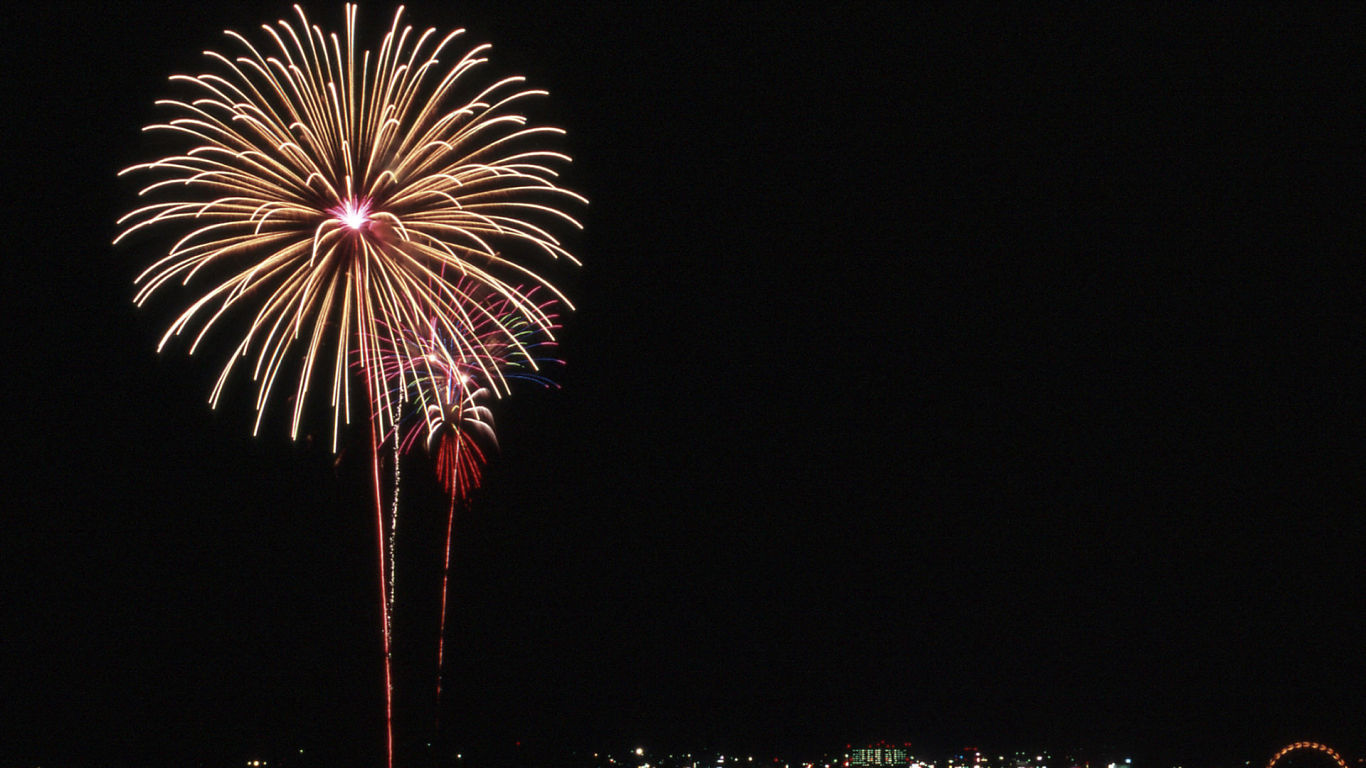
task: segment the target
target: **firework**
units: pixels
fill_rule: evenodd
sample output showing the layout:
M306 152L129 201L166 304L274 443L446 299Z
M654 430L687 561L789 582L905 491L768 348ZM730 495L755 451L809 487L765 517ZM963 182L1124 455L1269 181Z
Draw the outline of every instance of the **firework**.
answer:
M481 319L474 327L460 327L463 338L477 340L472 346L490 357L476 360L459 355L460 345L444 335L438 323L429 323L423 328L396 329L397 340L389 339L381 347L402 352L384 357L382 373L394 392L391 398L408 416L395 420L393 439L396 469L400 455L423 445L432 457L438 479L448 492L449 498L441 595L441 616L438 636L436 695L440 698L449 573L456 507L479 483L487 448L498 446L489 402L497 393L497 388L486 383L487 371L498 371L503 381L522 379L547 387L553 384L541 371L546 364L560 361L541 356L556 345L543 328L527 325L501 296L491 296L475 316ZM545 317L554 322L553 302L540 305ZM391 532L397 527L397 503L392 509ZM391 538L390 602L393 598L392 542ZM469 285L467 293L477 295L478 287ZM525 292L529 299L536 293L534 288Z
M151 225L174 227L181 235L168 252L137 276L139 306L173 283L202 286L159 341L158 349L195 327L191 355L224 316L246 316L245 328L209 396L215 408L234 369L246 358L256 387L256 431L282 371L294 363L291 435L296 437L317 367L329 366L334 450L341 423L349 421L347 361L356 353L368 393L380 395L371 414L381 435L393 427L379 372L381 357L398 350L377 348L378 328L436 324L462 359L481 360L494 357L458 331L491 320L469 294L469 285L504 299L507 315L551 335L551 318L516 285L540 285L568 307L567 298L510 252L576 260L549 231L557 223L580 226L563 208L584 198L558 185L555 167L570 160L564 153L536 148L538 140L563 132L559 128L532 125L516 111L523 102L546 92L522 88L520 76L474 86L487 44L458 55L450 52L462 29L441 37L401 25L401 7L377 50L356 52L356 6L347 6L344 38L323 33L296 5L297 22L262 27L270 42L262 49L231 30L226 33L241 49L235 57L206 52L218 71L170 78L191 95L157 102L176 116L144 130L170 133L188 145L183 152L124 170L158 177L139 193L157 199L122 217L120 240ZM494 389L507 388L499 371L486 369L483 376ZM522 352L511 329L502 335L513 357Z
M538 375L537 346L554 342L555 306L573 306L535 267L555 259L577 262L552 232L578 223L565 209L587 201L558 184L558 170L570 157L541 144L564 131L532 123L520 113L524 103L546 92L523 88L523 78L481 79L488 44L459 53L454 44L464 31L415 33L399 8L376 50L358 49L356 6L347 5L343 34L325 33L294 5L295 19L262 26L261 46L230 30L232 53L206 52L211 71L170 78L185 95L156 102L172 116L144 130L166 135L174 154L121 171L150 178L139 193L147 202L121 218L117 243L147 229L173 231L175 242L135 278L137 305L177 288L188 293L187 304L161 337L156 349L187 333L191 355L219 324L242 328L208 398L216 408L236 370L248 369L255 384L255 434L277 387L292 390L291 437L297 437L315 376L329 389L334 452L344 423L351 422L351 369L361 380L373 454L373 485L378 528L390 766L393 760L390 628L393 529L397 526L398 453L415 442L418 431L402 432L405 403L415 403L425 442L435 447L439 476L455 500L477 481L485 442L493 438L488 401L509 392L509 378ZM380 446L393 436L395 484L390 551L386 557L379 482Z
M448 336L441 324L431 320L422 327L397 329L396 338L383 339L376 345L391 351L383 357L381 370L390 392L390 398L408 418L395 423L395 444L405 454L421 443L434 455L438 478L450 495L460 498L477 486L484 457L480 443L497 445L488 401L500 395L513 380L526 380L545 386L552 382L542 371L546 364L560 362L545 355L556 345L552 333L557 327L553 301L536 305L546 326L530 324L504 297L495 294L476 304L474 324L456 323L459 336ZM479 286L461 286L462 292L472 297L479 295ZM522 293L531 300L537 291L533 288ZM476 355L462 351L467 348L477 350Z

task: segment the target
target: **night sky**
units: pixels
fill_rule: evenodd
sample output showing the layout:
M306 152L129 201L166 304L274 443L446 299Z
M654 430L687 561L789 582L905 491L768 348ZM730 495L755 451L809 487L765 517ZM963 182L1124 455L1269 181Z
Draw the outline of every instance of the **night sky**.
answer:
M461 744L517 742L572 748L711 747L802 757L878 738L932 748L1112 748L1195 767L1257 764L1290 740L1318 739L1354 758L1366 755L1366 518L1366 69L1363 17L1275 5L1028 11L947 2L909 11L896 4L615 4L415 2L408 11L414 26L468 27L470 43L493 42L491 73L520 73L552 93L533 114L569 130L567 184L592 199L570 244L585 266L547 268L579 307L566 321L559 390L521 392L497 410L501 449L457 528L442 738ZM206 5L158 0L132 10L42 2L4 11L4 339L4 510L0 520L0 765L222 765L302 747L336 765L382 764L383 710L377 568L363 431L352 430L335 458L321 419L314 440L291 443L283 404L251 438L252 390L240 379L216 412L205 403L222 357L154 352L159 335L192 294L170 291L136 309L131 279L157 254L110 244L137 188L114 173L151 157L143 134L171 73L202 69L201 51L289 13L287 2ZM396 624L401 716L429 719L443 498L417 459L406 465ZM387 30L391 6L361 8L368 42ZM310 3L310 18L335 30L340 7Z

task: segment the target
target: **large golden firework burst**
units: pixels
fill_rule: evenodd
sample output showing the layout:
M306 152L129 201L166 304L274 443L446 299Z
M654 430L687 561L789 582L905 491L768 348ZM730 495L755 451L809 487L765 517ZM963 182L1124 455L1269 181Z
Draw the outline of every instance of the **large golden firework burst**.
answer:
M191 95L156 102L175 113L174 119L144 128L178 136L184 151L121 171L155 176L139 194L152 200L123 217L117 242L149 226L176 228L177 241L136 278L138 305L172 282L201 287L157 345L196 327L190 354L222 317L247 316L246 331L223 367L209 399L215 408L235 366L247 359L256 384L256 430L283 368L294 381L291 435L297 436L308 390L320 363L329 366L334 450L341 422L349 420L348 368L355 362L366 382L368 411L380 436L395 427L381 360L402 350L381 348L395 336L380 329L427 328L449 340L454 354L474 365L516 357L534 368L535 361L522 346L527 326L553 336L553 318L520 287L541 285L567 307L567 298L523 261L535 254L577 262L550 231L559 224L580 225L563 207L587 201L557 184L556 167L570 160L564 153L540 148L539 141L563 130L529 123L518 105L545 92L523 88L521 76L475 85L487 44L457 55L452 45L463 29L439 37L433 28L416 35L399 8L377 51L357 51L355 5L346 6L344 37L322 31L295 5L296 21L261 27L270 42L261 48L230 30L238 55L205 52L217 71L170 78ZM496 393L507 390L501 370L489 366L480 376ZM479 337L460 330L492 325L501 332ZM489 314L487 296L501 297L499 315ZM499 355L480 348L496 338Z

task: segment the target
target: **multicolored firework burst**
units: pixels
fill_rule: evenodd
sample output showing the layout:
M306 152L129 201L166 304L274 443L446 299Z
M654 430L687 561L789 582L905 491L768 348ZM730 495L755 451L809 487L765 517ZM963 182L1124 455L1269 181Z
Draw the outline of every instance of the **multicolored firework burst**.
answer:
M170 78L185 95L156 102L173 114L166 122L146 126L178 146L174 154L121 171L153 177L138 194L149 201L121 218L117 243L148 228L174 230L175 243L136 278L138 306L177 283L193 295L158 343L159 352L174 338L192 330L191 355L223 318L241 319L244 327L209 396L214 408L243 358L256 385L254 434L280 380L293 380L291 435L297 437L317 368L329 367L334 451L350 414L352 367L361 380L371 434L387 679L389 672L392 551L385 553L379 482L380 446L392 436L395 454L420 440L434 448L439 477L455 501L476 484L493 431L487 401L509 393L509 377L538 375L537 346L554 343L557 305L572 308L565 296L524 261L575 260L551 231L580 224L564 209L587 201L559 184L557 169L570 157L540 145L562 129L533 124L519 112L523 103L546 92L523 88L521 76L478 82L488 44L458 54L452 45L463 29L441 36L432 28L416 35L399 8L376 50L357 50L357 6L347 5L342 36L312 25L297 5L294 20L263 26L264 46L228 30L235 53L206 52L212 71ZM389 759L392 766L392 684L387 682ZM405 422L404 406L416 409Z
M389 401L399 403L401 412L410 414L406 423L395 423L394 439L405 454L421 443L433 454L438 478L452 497L461 498L478 485L484 458L480 442L497 443L487 402L508 392L512 380L526 380L546 387L553 383L542 371L547 363L560 363L546 354L556 346L553 333L558 327L553 301L537 305L549 326L532 325L502 295L488 295L472 315L476 318L472 325L458 324L459 336L452 337L434 320L421 327L395 328L393 337L380 340L376 346L389 351L382 360L382 373L389 386ZM479 286L462 286L462 291L473 298L481 293ZM529 300L537 293L534 287L524 293ZM477 350L474 354L461 351L467 348Z

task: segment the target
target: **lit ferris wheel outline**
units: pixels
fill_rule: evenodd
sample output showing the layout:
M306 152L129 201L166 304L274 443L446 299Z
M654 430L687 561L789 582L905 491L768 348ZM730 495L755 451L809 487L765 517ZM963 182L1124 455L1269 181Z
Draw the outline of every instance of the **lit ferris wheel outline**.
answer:
M1340 768L1349 768L1343 757L1335 750L1321 743L1306 741L1300 741L1291 744L1278 751L1267 764L1267 768L1275 768L1277 762L1290 752L1303 749L1315 750L1325 754L1335 761Z

